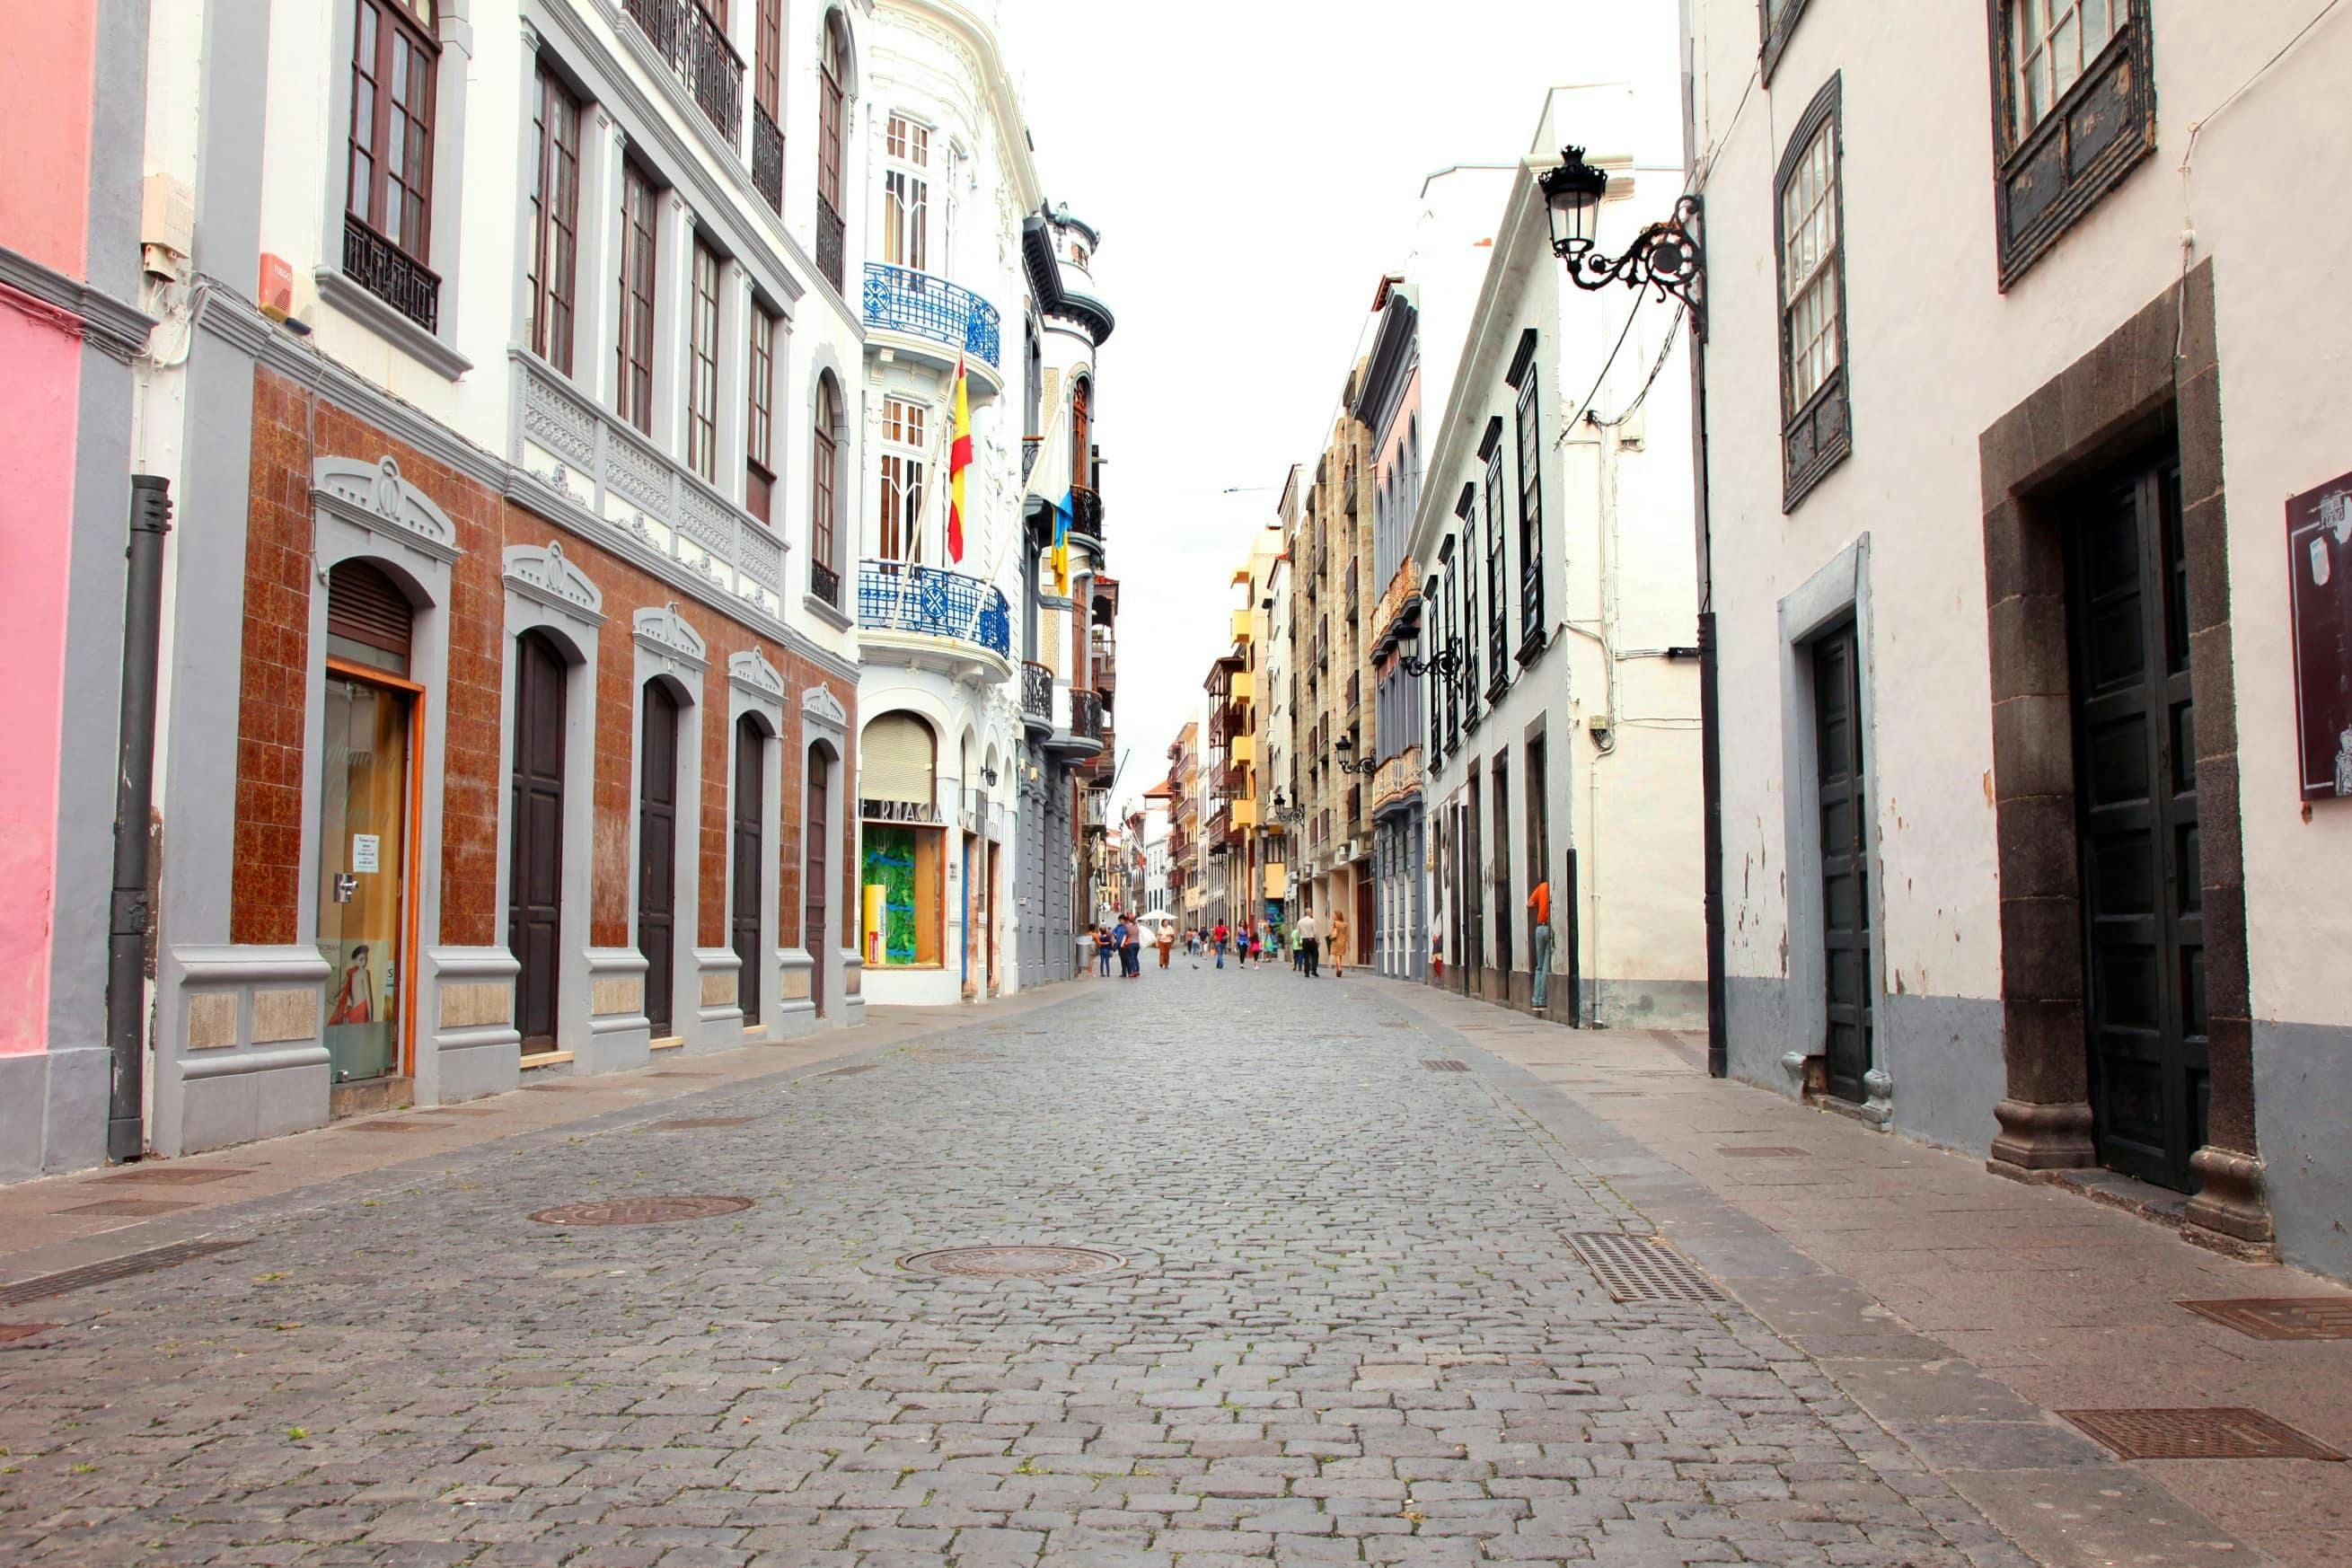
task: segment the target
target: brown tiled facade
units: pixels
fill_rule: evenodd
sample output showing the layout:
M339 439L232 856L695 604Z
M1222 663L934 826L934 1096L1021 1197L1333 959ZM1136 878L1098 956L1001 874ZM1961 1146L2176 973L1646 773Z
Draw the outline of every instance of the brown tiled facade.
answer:
M461 552L452 574L446 689L427 696L446 705L445 765L442 776L441 931L432 939L457 946L493 947L506 939L497 898L499 805L509 766L499 714L506 671L504 549L557 539L604 595L596 689L589 945L614 949L632 944L631 800L637 764L633 614L678 600L677 591L362 420L313 390L262 368L256 374L238 730L233 942L284 945L299 942L304 705L312 651L309 647L313 459L330 456L396 458L401 473L448 514ZM799 809L806 739L800 733L799 694L824 686L856 724L855 683L699 605L680 606L708 644L709 668L702 680L702 825L696 940L707 948L725 945L732 736L727 691L729 658L754 648L782 673L786 690L782 777L769 781L784 807L778 838L778 942L799 944L802 906ZM855 856L837 852L843 878L838 909L855 908ZM846 811L855 788L846 774L835 812Z

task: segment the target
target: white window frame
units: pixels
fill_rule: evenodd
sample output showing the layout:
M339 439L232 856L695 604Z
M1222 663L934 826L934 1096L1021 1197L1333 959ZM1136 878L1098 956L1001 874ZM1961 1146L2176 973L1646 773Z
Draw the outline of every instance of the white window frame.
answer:
M884 397L881 440L877 473L880 487L876 555L882 560L913 560L924 511L929 455L928 438L932 409L916 398L889 394ZM894 555L887 547L895 529L898 549Z
M930 148L934 128L899 110L887 115L884 134L883 235L881 247L885 262L918 272L930 272L929 202L931 175Z

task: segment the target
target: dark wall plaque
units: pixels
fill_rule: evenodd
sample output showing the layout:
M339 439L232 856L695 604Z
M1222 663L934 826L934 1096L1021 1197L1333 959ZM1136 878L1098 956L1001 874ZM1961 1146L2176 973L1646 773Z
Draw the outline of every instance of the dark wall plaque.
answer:
M2304 801L2352 797L2352 473L2291 499L2286 505L2292 617L2295 653L2300 783Z

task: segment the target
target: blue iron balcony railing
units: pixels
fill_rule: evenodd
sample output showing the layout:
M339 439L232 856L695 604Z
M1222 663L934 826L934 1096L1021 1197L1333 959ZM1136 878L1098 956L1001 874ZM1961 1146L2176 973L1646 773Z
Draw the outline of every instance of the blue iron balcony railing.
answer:
M863 297L864 325L925 337L961 350L994 369L1000 363L1000 317L995 306L971 291L940 278L889 264L868 261L866 266Z
M1002 590L977 578L940 568L892 562L868 561L862 565L859 585L859 620L866 630L918 633L971 642L1008 658L1011 647L1009 606Z

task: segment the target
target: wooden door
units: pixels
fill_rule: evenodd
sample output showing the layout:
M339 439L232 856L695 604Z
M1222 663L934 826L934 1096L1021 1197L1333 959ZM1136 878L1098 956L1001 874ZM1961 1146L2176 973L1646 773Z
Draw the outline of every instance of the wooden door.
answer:
M1859 666L1855 626L1850 622L1812 643L1816 757L1816 797L1823 933L1826 1078L1830 1093L1856 1104L1867 1097L1863 1076L1871 1068L1874 1023L1871 990L1871 942L1866 833L1867 822L1864 736L1859 700Z
M732 947L739 960L738 996L745 1026L757 1025L761 1016L762 866L761 851L764 818L764 732L757 721L747 714L737 722L732 827Z
M2179 1190L2193 1189L2189 1159L2204 1142L2209 1092L2201 914L2201 877L2190 661L2177 456L2168 449L2087 489L2077 499L2070 544L2070 618L2091 1097L2099 1158L2112 1169Z
M525 1055L558 1048L567 663L552 643L540 633L526 633L515 642L514 746L510 799L509 945L520 968L516 980L515 1016Z
M812 958L811 996L818 1016L826 1016L826 974L833 944L828 937L830 819L828 765L825 752L813 748L806 755L806 799L803 826L804 844L803 946Z
M679 711L676 698L657 680L645 689L640 758L639 878L637 902L637 947L646 959L645 1005L654 1038L667 1038L674 1033L677 827Z

